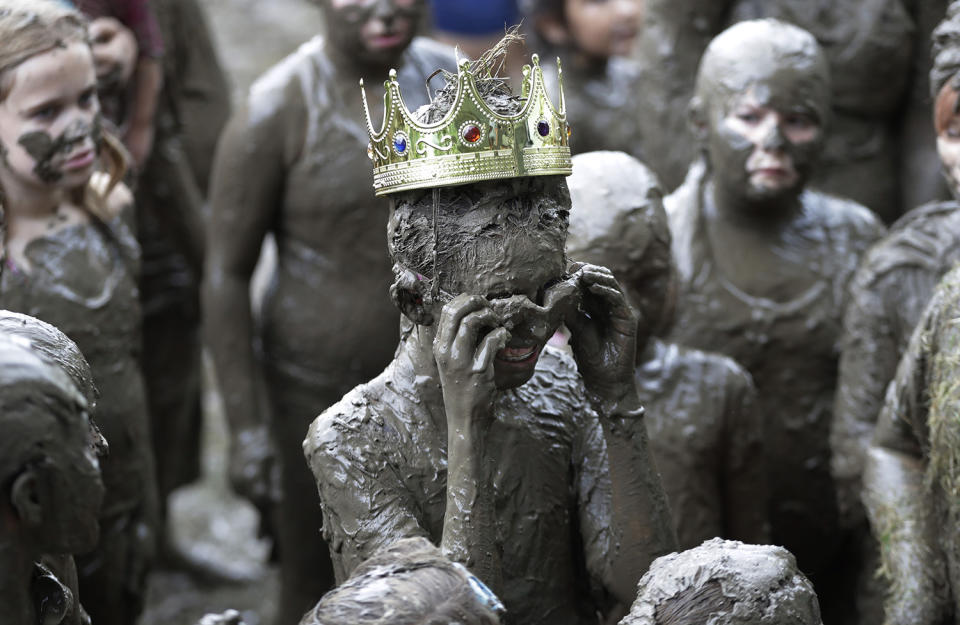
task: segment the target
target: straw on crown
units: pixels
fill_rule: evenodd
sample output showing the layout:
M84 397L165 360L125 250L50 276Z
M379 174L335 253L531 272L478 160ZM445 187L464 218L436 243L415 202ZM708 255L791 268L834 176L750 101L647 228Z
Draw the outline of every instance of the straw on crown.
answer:
M415 121L403 102L395 70L391 70L389 79L385 83L384 120L380 131L374 131L362 79L361 88L369 135L368 155L373 162L374 188L378 196L406 190L459 185L489 180L544 175L570 175L572 169L560 62L558 58L559 109L548 100L538 56L534 53L531 64L524 67L521 97L526 102L518 114L510 116L498 114L486 104L478 89L470 61L465 59L458 63L457 89L451 109L436 123L422 124Z

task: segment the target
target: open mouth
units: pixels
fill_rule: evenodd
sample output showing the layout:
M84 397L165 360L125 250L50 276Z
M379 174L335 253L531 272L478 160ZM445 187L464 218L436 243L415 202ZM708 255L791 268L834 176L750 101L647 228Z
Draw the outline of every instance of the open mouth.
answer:
M96 155L92 149L86 149L73 156L64 163L64 168L69 171L83 169L92 165Z
M512 347L506 347L498 351L496 356L497 360L511 364L525 364L537 359L540 350L539 346Z

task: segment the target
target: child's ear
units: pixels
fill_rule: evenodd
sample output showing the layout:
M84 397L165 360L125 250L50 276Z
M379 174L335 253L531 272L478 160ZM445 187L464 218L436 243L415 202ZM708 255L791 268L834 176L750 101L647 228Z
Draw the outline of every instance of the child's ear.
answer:
M546 13L536 17L534 21L536 30L544 40L555 46L567 46L570 42L570 35L566 25L561 16L551 13Z
M433 324L434 320L432 312L432 299L428 291L427 282L420 276L406 269L399 269L396 265L394 269L396 278L390 289L390 296L396 307L414 324L428 326Z
M39 526L42 522L43 518L42 504L40 500L37 477L33 469L27 468L24 472L17 476L10 489L10 499L11 505L18 517L24 524L35 527Z
M688 107L688 126L695 140L702 145L707 142L708 134L708 124L706 107L703 101L699 96L695 96L691 101Z

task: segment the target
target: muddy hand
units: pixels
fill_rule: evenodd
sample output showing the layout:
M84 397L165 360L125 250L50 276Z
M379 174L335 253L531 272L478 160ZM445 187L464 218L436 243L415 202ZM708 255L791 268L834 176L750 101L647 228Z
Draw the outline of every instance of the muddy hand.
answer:
M570 342L578 367L588 391L599 400L605 402L616 402L634 388L634 374L636 347L637 315L628 303L622 289L608 269L595 265L585 264L574 273L579 279L582 300L578 311L565 319L572 334Z
M498 351L505 347L510 338L510 332L500 325L499 318L490 307L487 299L474 295L461 294L444 306L433 347L434 355L439 371L448 423L451 431L458 430L474 425L485 425L492 413L492 404L496 390L494 375L494 359Z
M272 487L272 474L275 457L275 452L266 426L262 425L241 430L235 433L231 442L229 474L232 487L237 494L247 499L260 509L273 503L275 498Z

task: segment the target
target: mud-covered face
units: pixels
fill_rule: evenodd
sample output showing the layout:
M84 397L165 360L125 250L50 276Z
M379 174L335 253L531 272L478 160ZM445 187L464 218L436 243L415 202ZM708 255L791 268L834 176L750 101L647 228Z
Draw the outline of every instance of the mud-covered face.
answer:
M77 42L32 57L12 70L12 86L7 97L0 104L0 180L30 187L52 187L71 189L86 184L94 170L100 139L100 108L96 93L97 83L91 51L87 43Z
M565 0L565 15L570 36L576 48L591 58L605 59L614 56L625 56L630 54L640 27L641 17L641 9L640 0Z
M495 381L499 389L519 387L531 378L543 348L562 322L567 310L578 294L576 281L565 275L566 263L564 248L565 227L539 228L530 223L514 224L503 207L514 202L530 203L533 214L552 213L558 208L568 212L570 203L569 194L562 179L533 178L487 185L488 192L462 209L470 213L459 221L496 233L488 239L484 236L458 244L452 237L442 240L441 245L452 246L459 251L437 266L444 299L462 293L481 295L489 300L491 307L512 335L508 345L498 353L494 363ZM439 319L443 301L435 302L434 318ZM554 210L541 211L541 204ZM447 207L458 212L459 208Z
M343 54L364 64L376 66L386 66L394 64L413 39L417 25L425 6L425 0L322 0L327 22L327 37Z
M954 197L960 197L960 114L956 110L958 94L952 85L948 80L938 95L935 105L935 120L937 136L937 150L943 166L943 171Z
M809 178L822 148L824 134L821 120L814 108L804 104L809 99L795 92L796 86L789 83L770 81L752 84L745 92L723 101L709 104L708 151L716 182L734 196L749 201L764 201L797 194Z

